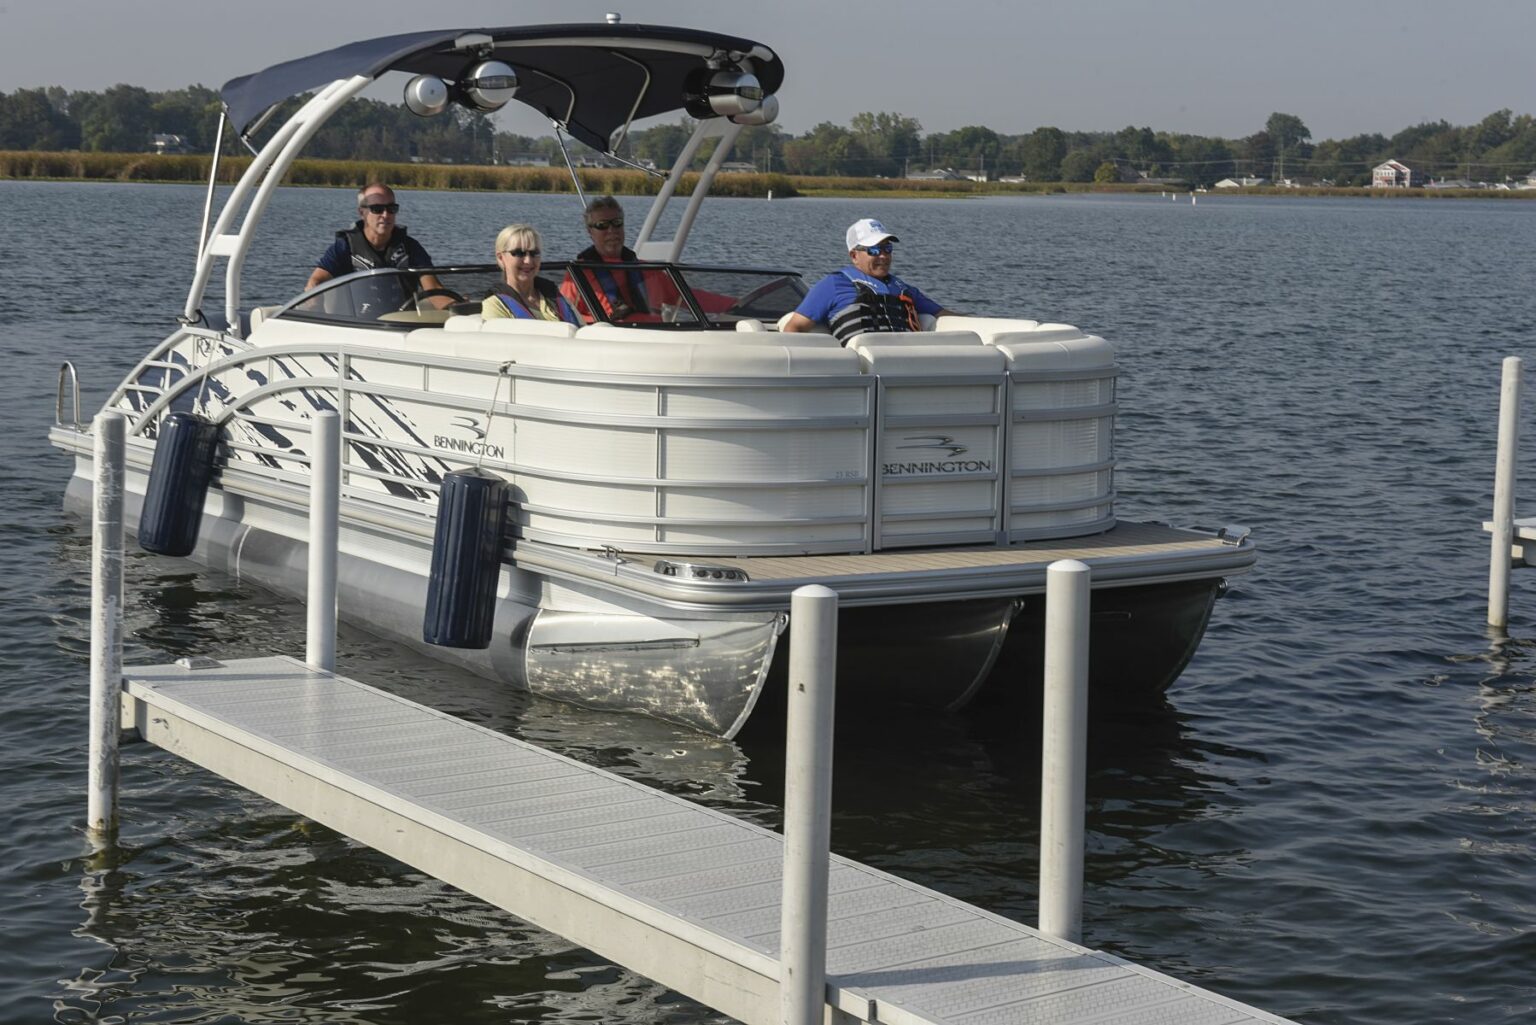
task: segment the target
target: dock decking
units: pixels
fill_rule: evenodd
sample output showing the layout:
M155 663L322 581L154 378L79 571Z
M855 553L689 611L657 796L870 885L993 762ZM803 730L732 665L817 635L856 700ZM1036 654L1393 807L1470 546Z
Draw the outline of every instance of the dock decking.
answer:
M123 720L159 746L741 1021L771 1025L779 1020L778 949L783 842L781 835L283 656L190 667L179 665L125 668ZM1071 944L869 867L833 856L829 880L827 994L834 1022L984 1024L1010 1022L1111 1025L1287 1025L1283 1019L1105 954Z

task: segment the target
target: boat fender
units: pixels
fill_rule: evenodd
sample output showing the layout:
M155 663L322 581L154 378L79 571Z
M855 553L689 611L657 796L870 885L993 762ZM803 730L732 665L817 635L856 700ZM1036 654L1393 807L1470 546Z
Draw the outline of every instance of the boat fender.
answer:
M492 638L508 486L505 480L475 468L446 473L442 479L423 624L423 640L444 647L485 649Z
M217 454L220 431L218 425L206 418L186 411L168 413L161 421L142 509L138 533L140 547L152 553L179 557L191 554L197 542L202 514Z

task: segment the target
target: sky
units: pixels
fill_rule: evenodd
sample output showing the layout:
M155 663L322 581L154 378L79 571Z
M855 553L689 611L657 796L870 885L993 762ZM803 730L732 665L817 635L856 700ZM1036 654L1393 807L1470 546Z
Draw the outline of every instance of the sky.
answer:
M1428 120L1471 125L1497 109L1536 113L1536 79L1529 68L1536 7L1530 0L1488 0L1462 5L1414 0L1370 4L1359 0L1288 0L1274 3L1119 0L892 0L863 5L840 0L668 0L376 1L370 5L291 0L161 0L139 5L113 0L0 0L0 91L45 85L96 91L120 82L157 90L200 84L217 87L230 78L353 40L422 29L547 22L601 22L606 11L619 11L626 22L688 25L752 38L773 47L786 66L780 125L797 134L824 120L845 126L860 111L889 111L917 118L926 134L977 124L1011 135L1050 125L1066 130L1113 131L1127 126L1235 138L1255 133L1275 110L1299 116L1317 141L1375 131L1387 135ZM547 134L548 124L532 114L502 115L503 128L528 134Z

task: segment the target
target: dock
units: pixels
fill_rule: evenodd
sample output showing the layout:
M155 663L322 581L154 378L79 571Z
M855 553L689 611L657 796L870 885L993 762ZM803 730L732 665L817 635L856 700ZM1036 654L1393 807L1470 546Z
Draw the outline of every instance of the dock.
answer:
M222 662L205 658L123 670L122 726L164 749L749 1025L780 1022L780 925L785 842L782 835L287 657ZM1052 936L873 868L832 855L827 879L826 1021L896 1024L1040 1022L1106 1025L1284 1025L1286 1020L1101 952Z

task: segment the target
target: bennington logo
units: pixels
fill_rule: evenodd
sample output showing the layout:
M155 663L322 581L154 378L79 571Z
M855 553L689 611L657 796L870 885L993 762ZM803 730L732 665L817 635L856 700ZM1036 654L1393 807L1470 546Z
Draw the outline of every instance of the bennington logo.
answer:
M433 444L436 448L462 452L478 456L487 456L500 459L504 457L504 447L485 442L486 430L481 427L479 418L467 415L455 415L453 427L467 431L474 436L474 440L467 440L440 435L433 435Z
M955 444L952 436L930 435L928 436L907 436L904 441L914 443L895 446L898 450L921 449L937 449L945 451L951 456L960 456L969 450L966 446Z
M993 465L989 460L965 460L950 458L948 459L906 462L887 462L882 465L882 475L887 476L991 472ZM927 435L923 436L908 436L902 439L906 444L895 446L896 450L937 450L951 457L963 455L968 451L967 446L955 443L953 436Z

